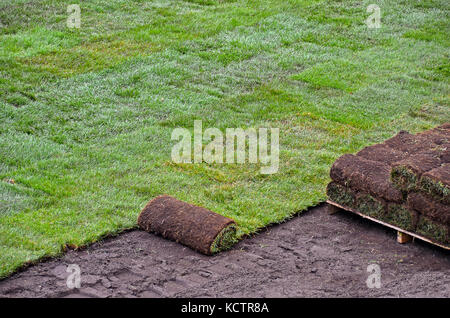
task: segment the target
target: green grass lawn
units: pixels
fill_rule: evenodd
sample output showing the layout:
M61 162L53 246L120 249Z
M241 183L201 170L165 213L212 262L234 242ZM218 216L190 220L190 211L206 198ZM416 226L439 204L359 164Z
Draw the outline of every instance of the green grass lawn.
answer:
M0 3L0 277L6 276L25 263L61 253L65 246L81 246L135 225L138 213L149 199L165 193L236 219L240 227L239 235L249 234L270 223L280 221L326 199L325 189L331 164L340 155L383 140L402 129L418 132L450 120L449 93L449 24L450 3L446 0L375 1L381 10L381 29L369 29L364 22L369 15L365 8L374 1L212 0L173 1L115 0L8 0ZM178 127L192 128L195 119L203 119L203 127L231 128L274 127L280 128L280 169L275 175L261 175L258 164L174 164L171 159L171 132ZM67 29L67 5L78 2L81 7L81 29Z

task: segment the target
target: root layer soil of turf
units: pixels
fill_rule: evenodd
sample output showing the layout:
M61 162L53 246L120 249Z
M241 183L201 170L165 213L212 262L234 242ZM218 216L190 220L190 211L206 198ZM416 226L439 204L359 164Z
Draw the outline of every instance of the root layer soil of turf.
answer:
M83 251L70 251L60 258L37 264L0 282L0 297L254 297L450 297L450 261L449 252L420 241L401 245L397 243L395 231L344 211L329 216L326 205L311 210L280 225L268 228L255 237L244 239L232 249L214 256L205 256L179 244L142 231L132 231L97 243ZM70 264L78 264L81 271L81 289L69 290L65 282L69 275L66 271ZM369 274L368 265L379 264L381 271L381 288L368 288L366 284Z

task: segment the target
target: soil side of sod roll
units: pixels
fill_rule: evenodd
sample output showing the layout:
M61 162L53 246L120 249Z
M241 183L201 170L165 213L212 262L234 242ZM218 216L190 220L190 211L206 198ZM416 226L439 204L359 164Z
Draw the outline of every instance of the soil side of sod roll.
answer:
M450 143L450 127L450 123L446 123L442 125L435 128L431 130L433 132L431 133L439 134L442 136L446 137L449 141Z
M406 152L401 151L392 148L387 145L382 143L383 144L376 144L371 146L367 146L357 153L357 156L361 157L365 159L379 162L383 162L389 165L393 163L404 159L410 155Z
M441 142L444 137L436 133L432 134L424 134L413 135L408 132L404 131L400 131L397 135L387 140L383 143L390 147L399 151L409 153L407 154L412 154L428 150L433 148L437 144L434 142Z
M444 155L445 158L441 158L443 162L450 162L450 149L448 143L450 143L450 122L425 132L415 135L409 133L405 131L400 131L398 134L382 143L368 146L359 151L357 155L366 159L385 163L390 165L395 162L405 159L413 154L434 149L438 146L442 146L443 150L448 149Z
M418 184L421 177L424 173L436 168L440 167L441 163L440 154L437 150L432 152L425 152L416 154L393 164L392 166L391 177L392 182L402 191L413 191L417 190Z
M403 196L402 192L395 188L390 179L391 167L384 163L365 159L361 157L350 154L346 154L337 159L332 166L330 170L330 176L332 180L342 185L368 193L378 198L382 198L388 201L400 203L403 201Z
M196 206L176 199L167 195L162 195L151 200L142 211L138 218L138 224L140 228L148 232L159 234L165 238L178 242L202 253L208 255L224 250L228 249L237 242L236 235L237 226L234 220L227 218L202 207Z
M429 218L430 220L447 225L450 225L450 206L439 202L434 200L430 197L424 194L420 193L410 193L407 200L408 206Z

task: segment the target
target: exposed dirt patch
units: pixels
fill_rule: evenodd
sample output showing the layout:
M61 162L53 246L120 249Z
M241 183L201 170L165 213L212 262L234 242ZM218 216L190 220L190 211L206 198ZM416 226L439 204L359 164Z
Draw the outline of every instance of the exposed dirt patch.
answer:
M403 245L396 243L394 231L343 211L330 216L325 206L315 208L283 224L269 228L257 236L241 241L232 250L213 256L205 256L181 245L142 231L134 231L97 243L83 251L70 251L61 258L39 264L0 282L0 296L7 297L234 297L400 297L408 296L433 297L450 297L450 252L419 241ZM73 290L67 289L66 280L69 275L66 271L68 264L79 264L81 271L81 288ZM368 276L367 265L377 263L381 269L381 289L369 289L366 284Z

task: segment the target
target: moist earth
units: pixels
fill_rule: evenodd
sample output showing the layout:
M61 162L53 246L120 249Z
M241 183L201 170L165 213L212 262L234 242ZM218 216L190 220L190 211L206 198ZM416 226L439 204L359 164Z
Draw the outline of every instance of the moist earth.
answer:
M326 205L321 205L303 213L282 224L269 227L256 236L242 240L232 249L213 256L202 255L184 246L147 232L137 230L126 232L116 237L106 239L80 251L70 251L61 257L34 265L0 282L0 297L450 297L450 252L419 240L406 244L398 244L395 239L395 231L345 211L329 215ZM69 275L66 271L70 264L77 264L81 271L81 289L68 289L66 282ZM368 288L366 281L373 272L367 272L370 264L379 264L381 272L381 288Z

